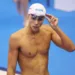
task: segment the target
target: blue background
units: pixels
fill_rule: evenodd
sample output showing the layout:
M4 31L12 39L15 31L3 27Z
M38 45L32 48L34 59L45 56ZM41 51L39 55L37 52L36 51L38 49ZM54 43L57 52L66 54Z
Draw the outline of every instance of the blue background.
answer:
M0 67L2 67L7 68L7 64L8 60L7 62L8 56L8 48L9 38L11 34L20 29L23 28L23 17L19 15L16 9L16 7L12 0L1 0L0 3ZM49 62L48 69L51 74L52 75L75 75L75 52L68 52L58 47L52 42L51 45L51 47L49 51ZM33 3L39 2L45 5L46 9L47 9L47 13L51 14L55 16L59 19L59 26L61 29L73 42L75 45L75 11L69 12L68 12L57 10L53 8L54 6L54 0L49 0L51 1L50 3L50 7L47 7L46 2L46 0L45 1L39 0L31 0L33 1L29 3L29 6ZM17 68L16 68L19 72L20 70L20 69L18 65L17 64ZM45 24L48 23L46 20L44 22Z

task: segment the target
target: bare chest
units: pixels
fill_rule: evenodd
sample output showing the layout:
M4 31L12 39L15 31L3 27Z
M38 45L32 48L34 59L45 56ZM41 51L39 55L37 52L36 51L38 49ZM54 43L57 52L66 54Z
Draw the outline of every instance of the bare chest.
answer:
M23 37L20 41L20 49L23 54L27 56L32 57L36 55L37 53L46 54L48 53L48 51L50 43L50 39L51 39L50 35L46 34L47 35L41 34L37 35L27 35Z

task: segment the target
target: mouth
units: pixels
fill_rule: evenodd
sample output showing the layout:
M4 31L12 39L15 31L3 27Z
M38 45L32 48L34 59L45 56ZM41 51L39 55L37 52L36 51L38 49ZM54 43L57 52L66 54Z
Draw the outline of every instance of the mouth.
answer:
M34 26L32 26L36 29L40 27Z

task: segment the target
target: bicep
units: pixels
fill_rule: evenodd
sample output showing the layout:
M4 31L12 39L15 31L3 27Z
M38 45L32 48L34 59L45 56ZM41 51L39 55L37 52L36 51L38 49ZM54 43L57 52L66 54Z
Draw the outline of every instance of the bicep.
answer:
M16 68L17 58L18 54L17 50L13 50L13 52L10 48L9 50L8 57L8 67L10 67L14 69Z
M9 43L9 47L8 58L8 68L11 68L15 70L17 61L18 55L17 44L15 40L14 39L10 39Z
M60 47L62 47L62 42L60 37L54 30L52 34L52 39L53 43L56 43L54 44Z

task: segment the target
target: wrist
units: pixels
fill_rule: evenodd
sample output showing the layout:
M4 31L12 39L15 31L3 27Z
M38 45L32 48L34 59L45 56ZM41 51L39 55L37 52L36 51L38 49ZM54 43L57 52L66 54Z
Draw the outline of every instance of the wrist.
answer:
M50 25L53 30L57 30L58 29L58 25L54 26Z

